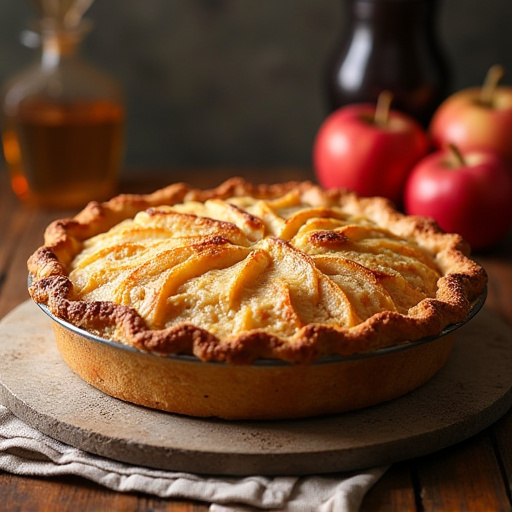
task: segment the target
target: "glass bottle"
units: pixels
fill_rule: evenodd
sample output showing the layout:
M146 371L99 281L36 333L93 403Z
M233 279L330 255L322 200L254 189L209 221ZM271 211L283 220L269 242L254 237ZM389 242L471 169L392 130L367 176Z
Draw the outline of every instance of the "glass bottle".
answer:
M79 45L91 25L75 15L65 18L60 11L58 16L43 16L37 24L40 38L40 58L34 64L11 79L3 88L2 101L3 116L2 137L5 158L10 170L12 188L20 199L31 205L53 208L80 208L92 199L101 200L112 196L117 187L124 151L125 108L121 89L116 81L86 63L80 58ZM68 9L64 13L69 15L74 2L61 0ZM58 5L53 1L49 5Z
M330 110L350 103L376 102L380 91L389 90L393 95L393 108L409 113L426 127L435 109L449 93L449 75L447 63L437 38L436 31L437 0L345 0L348 14L346 30L328 67L327 92Z

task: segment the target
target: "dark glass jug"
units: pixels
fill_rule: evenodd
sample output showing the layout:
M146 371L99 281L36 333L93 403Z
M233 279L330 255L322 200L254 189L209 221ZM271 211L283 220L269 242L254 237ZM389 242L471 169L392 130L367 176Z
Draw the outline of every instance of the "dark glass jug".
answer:
M446 59L438 42L436 31L437 0L344 0L347 9L346 28L342 38L328 67L327 86L329 106L331 110L350 103L375 102L380 92L387 89L393 93L393 108L407 112L426 127L435 109L449 93L449 74Z

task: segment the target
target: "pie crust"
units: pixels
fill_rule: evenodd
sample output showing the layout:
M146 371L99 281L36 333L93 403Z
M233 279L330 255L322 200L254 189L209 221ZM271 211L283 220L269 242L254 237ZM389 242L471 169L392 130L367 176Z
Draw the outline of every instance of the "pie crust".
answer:
M449 325L463 323L486 287L486 273L470 256L469 246L459 235L443 233L431 219L402 215L384 198L362 198L347 190L324 190L308 181L259 186L234 177L213 190L201 190L178 183L146 195L121 195L103 203L92 202L73 218L55 221L45 231L45 244L29 258L30 294L54 318L59 348L70 366L87 381L114 396L143 405L186 414L232 418L285 418L344 411L380 402L407 392L431 377L447 359L452 341L442 341L431 349L419 340L441 334ZM385 387L377 369L385 367L397 372ZM345 364L346 372L324 363L333 359ZM301 404L290 398L302 388ZM103 346L86 335L108 341ZM152 376L149 388L141 375ZM305 398L304 383L308 383L310 398ZM77 328L86 332L85 338L76 333ZM332 386L344 389L333 394ZM416 350L392 350L397 347Z

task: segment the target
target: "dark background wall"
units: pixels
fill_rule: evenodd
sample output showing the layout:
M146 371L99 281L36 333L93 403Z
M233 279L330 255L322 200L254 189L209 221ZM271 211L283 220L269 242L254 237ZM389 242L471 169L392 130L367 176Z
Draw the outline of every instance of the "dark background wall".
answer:
M209 165L216 166L309 166L311 147L315 132L326 114L322 78L326 58L338 37L344 22L343 0L96 0L87 14L96 26L83 44L83 55L119 79L125 89L129 110L126 163L127 169ZM439 7L438 24L439 36L453 66L453 89L480 84L489 66L501 62L509 72L502 82L512 84L512 0L442 0ZM33 14L28 1L0 0L0 82L31 61L35 52L20 44L20 32L27 27Z

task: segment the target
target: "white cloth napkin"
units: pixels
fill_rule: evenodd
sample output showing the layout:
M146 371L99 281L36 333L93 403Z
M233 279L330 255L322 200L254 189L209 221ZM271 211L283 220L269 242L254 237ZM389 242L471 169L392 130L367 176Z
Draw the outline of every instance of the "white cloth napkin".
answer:
M166 498L198 500L210 504L210 512L246 512L258 510L282 510L288 512L358 512L365 494L384 473L387 468L377 468L355 473L331 474L323 476L291 477L211 477L179 472L165 471L130 465L94 455L53 439L29 426L12 414L6 407L0 406L0 470L19 475L42 476L75 475L83 477L111 489L122 492L140 492Z

